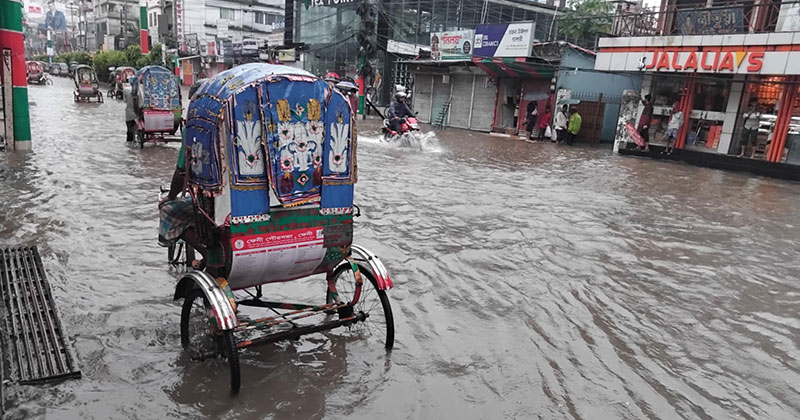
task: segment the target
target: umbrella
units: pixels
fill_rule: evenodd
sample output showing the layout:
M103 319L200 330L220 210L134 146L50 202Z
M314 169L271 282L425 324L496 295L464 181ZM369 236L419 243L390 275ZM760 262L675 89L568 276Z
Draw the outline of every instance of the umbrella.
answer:
M523 100L528 101L536 101L545 99L549 98L550 94L543 92L529 92L523 95Z
M572 105L579 104L581 100L568 98L563 98L557 103L560 105L564 105L564 104L568 105Z

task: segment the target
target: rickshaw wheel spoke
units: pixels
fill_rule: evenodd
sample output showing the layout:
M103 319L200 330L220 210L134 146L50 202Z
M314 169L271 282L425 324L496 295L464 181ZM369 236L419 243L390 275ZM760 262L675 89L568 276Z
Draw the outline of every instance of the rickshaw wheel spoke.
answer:
M221 355L227 358L230 371L230 385L232 392L237 393L240 388L240 367L237 343L232 330L219 331L211 306L202 291L194 288L184 299L181 316L181 341L183 347L192 359L202 359Z
M370 271L361 266L362 282L361 294L358 302L353 307L355 314L363 313L368 316L365 320L354 324L350 329L368 336L373 336L381 342L387 350L391 350L394 343L394 326L391 306L385 291L378 289L376 280ZM342 264L334 272L333 277L340 300L344 302L351 302L354 296L355 288L355 277L349 264ZM329 292L325 301L330 304L333 300Z

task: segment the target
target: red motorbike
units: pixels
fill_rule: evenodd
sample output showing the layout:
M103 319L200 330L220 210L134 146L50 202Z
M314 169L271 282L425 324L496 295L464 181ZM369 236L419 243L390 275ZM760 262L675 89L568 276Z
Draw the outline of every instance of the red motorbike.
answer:
M395 137L403 135L407 133L416 132L420 131L418 120L414 117L409 117L401 119L400 130L399 132L392 129L389 119L384 119L382 133L383 131L383 137L385 141L389 141L395 138Z

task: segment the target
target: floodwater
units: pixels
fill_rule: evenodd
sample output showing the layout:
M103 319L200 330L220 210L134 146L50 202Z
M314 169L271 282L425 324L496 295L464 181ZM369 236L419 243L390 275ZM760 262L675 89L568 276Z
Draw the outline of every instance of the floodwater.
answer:
M156 245L158 185L169 183L178 145L133 147L124 144L123 103L73 104L68 80L56 78L54 87L30 87L35 151L28 154L0 154L0 245L37 244L43 255L58 304L83 372L83 379L42 387L9 386L8 419L181 419L185 418L544 419L792 419L800 417L800 211L800 188L794 183L664 162L615 156L609 150L527 143L449 129L421 147L391 147L369 136L370 128L361 128L357 199L364 215L356 220L356 241L382 256L397 286L389 292L396 323L396 345L390 354L343 329L242 352L242 392L232 397L222 361L190 362L182 354L178 327L180 308L171 298L178 273L168 267L164 249ZM277 297L323 300L324 281L313 279L266 287L264 292Z

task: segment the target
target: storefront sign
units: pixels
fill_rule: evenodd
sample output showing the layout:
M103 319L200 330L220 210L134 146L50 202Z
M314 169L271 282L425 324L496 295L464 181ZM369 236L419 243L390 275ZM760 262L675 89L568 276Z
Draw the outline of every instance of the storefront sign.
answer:
M295 49L289 49L285 50L278 50L278 59L282 62L292 62L296 61L296 58Z
M480 25L475 28L474 47L473 55L481 57L525 57L530 56L532 45L534 40L533 36L535 25L532 21L525 23Z
M175 0L174 4L175 12L175 26L178 49L181 51L186 51L186 46L184 38L183 27L183 21L184 5L183 0Z
M741 6L736 7L727 7L723 9L694 10L680 10L676 12L676 26L678 34L697 35L706 35L721 34L740 33L744 32L744 14Z
M658 51L651 52L649 59L643 56L643 71L662 71L695 72L699 71L729 73L756 73L760 71L763 65L764 57L764 51L721 51L718 47L715 52L706 50L696 52Z
M272 47L281 46L284 44L284 34L281 30L281 32L273 33L267 35L267 39L268 45Z
M350 4L355 3L355 0L304 0L308 8L309 4L311 7L326 6L337 6L345 4Z
M440 32L431 33L431 55L434 60L441 60L468 59L472 57L472 44L475 32L470 30L462 31Z

